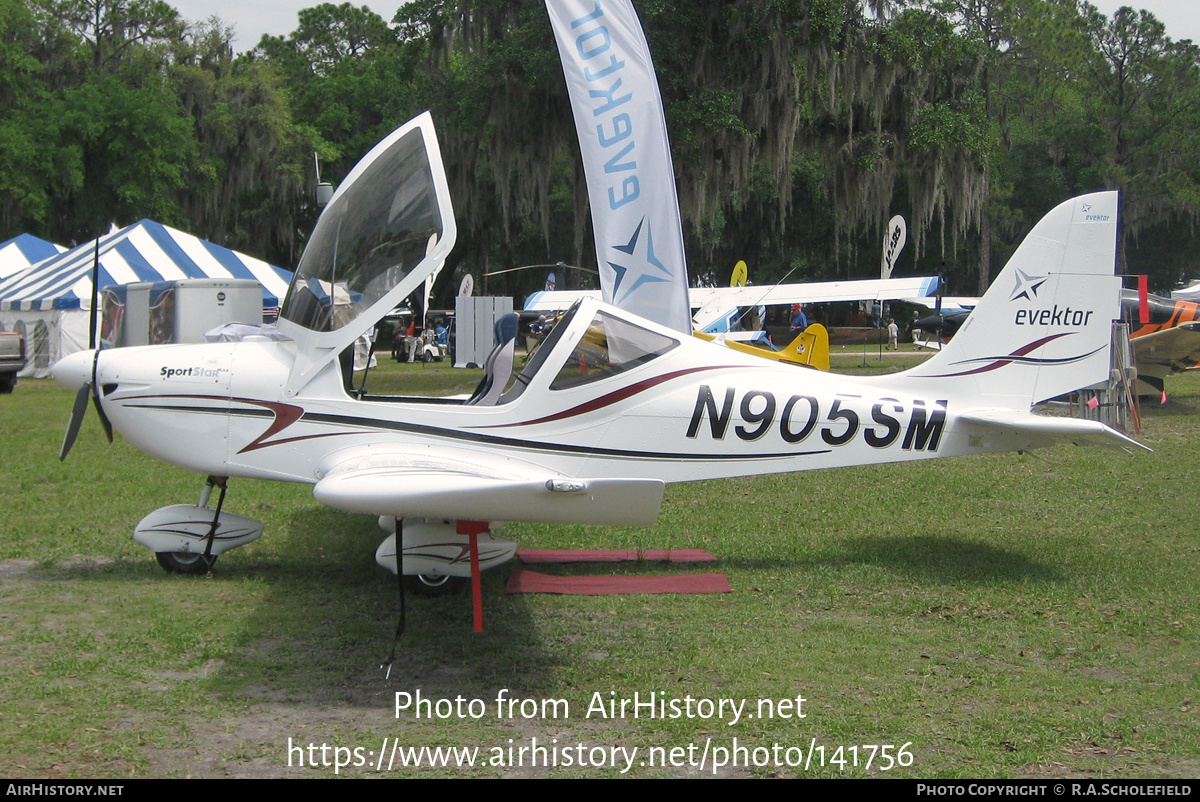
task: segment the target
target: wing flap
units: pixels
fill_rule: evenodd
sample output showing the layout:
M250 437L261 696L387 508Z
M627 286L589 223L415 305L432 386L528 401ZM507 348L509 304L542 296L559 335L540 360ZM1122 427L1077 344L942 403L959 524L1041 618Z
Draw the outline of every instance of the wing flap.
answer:
M479 475L468 471L430 470L405 466L375 467L335 471L319 481L313 489L316 500L344 511L403 518L421 517L425 518L628 526L649 526L654 524L662 501L664 482L652 479L598 479L576 480L550 476L539 479L505 479Z

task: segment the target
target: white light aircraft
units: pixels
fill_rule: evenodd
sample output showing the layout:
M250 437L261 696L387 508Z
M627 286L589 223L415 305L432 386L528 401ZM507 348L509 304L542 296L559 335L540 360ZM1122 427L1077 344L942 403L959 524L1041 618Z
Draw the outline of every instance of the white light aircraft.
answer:
M1051 211L1029 235L952 343L919 367L883 377L850 377L795 369L708 343L594 300L583 300L565 315L521 373L512 380L512 340L496 348L479 391L470 398L386 397L348 394L339 357L368 328L417 289L451 252L457 231L431 118L426 113L393 132L356 166L326 207L298 266L277 325L291 340L132 347L74 354L55 366L56 379L79 390L70 436L91 397L116 430L144 452L210 478L222 491L229 476L312 483L316 499L338 509L396 521L404 549L402 571L434 586L451 576L478 576L466 558L469 540L500 520L647 526L656 520L665 483L1029 449L1060 442L1137 448L1138 443L1098 422L1031 414L1032 404L1107 378L1111 321L1118 316L1119 281L1114 275L1117 194L1109 191L1070 200ZM217 554L260 535L256 522L208 509L206 492L200 505L167 507L147 517L137 535L172 570L204 572ZM481 536L479 566L488 567L512 557L513 543ZM395 572L395 541L389 537L376 557Z

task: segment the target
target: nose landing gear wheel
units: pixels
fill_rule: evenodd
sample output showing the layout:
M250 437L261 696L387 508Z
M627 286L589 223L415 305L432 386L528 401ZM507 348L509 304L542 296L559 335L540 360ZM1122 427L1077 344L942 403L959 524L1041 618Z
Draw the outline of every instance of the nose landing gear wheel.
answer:
M207 573L210 567L218 559L215 555L210 557L207 564L202 553L178 552L156 552L156 558L161 567L169 572L187 575L202 575Z
M457 593L466 583L466 578L462 577L426 575L405 575L404 580L406 589L418 596L435 597Z

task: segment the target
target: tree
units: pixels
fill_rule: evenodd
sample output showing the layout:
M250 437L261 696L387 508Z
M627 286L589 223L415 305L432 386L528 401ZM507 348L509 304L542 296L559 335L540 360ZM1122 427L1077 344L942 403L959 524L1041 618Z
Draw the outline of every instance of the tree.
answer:
M287 85L296 119L315 129L326 143L324 157L335 161L344 156L345 163L331 165L334 177L348 170L371 146L401 121L394 118L409 110L397 108L396 97L403 94L409 70L397 62L397 38L385 21L368 8L345 3L336 6L327 3L299 12L299 27L286 37L264 36L250 57L271 64Z
M78 183L79 169L57 149L46 147L46 143L58 140L56 130L60 116L46 81L38 54L43 50L38 21L32 10L22 0L0 0L0 232L0 239L6 239L24 231L36 231L49 234L47 223L51 206L51 189L57 182Z
M1175 42L1165 35L1164 26L1148 12L1121 7L1109 21L1089 6L1084 6L1096 55L1089 61L1089 109L1106 133L1098 158L1106 185L1123 190L1123 232L1133 239L1147 229L1169 222L1194 224L1200 217L1200 49L1189 41ZM1125 268L1126 254L1122 248L1122 264Z
M76 37L90 55L90 68L98 72L110 71L127 61L141 48L149 48L170 43L182 34L184 23L179 18L178 12L162 0L45 0L47 9L57 18L65 29Z
M312 127L295 123L279 71L265 61L232 58L231 31L215 22L191 26L173 51L170 78L191 126L196 148L194 160L189 165L188 190L179 197L193 232L208 239L258 255L278 264L291 265L298 259L299 249L315 218L308 170L313 152L329 149Z

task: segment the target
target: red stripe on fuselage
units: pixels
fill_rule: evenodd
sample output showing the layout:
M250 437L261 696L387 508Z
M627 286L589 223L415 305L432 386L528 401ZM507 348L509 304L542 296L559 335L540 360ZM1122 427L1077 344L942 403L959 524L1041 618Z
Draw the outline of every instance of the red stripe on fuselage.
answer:
M713 366L687 369L660 375L630 385L571 408L557 413L532 420L508 424L497 424L467 428L501 428L509 426L524 426L561 420L598 410L645 391L660 384L685 375L713 370L722 370L745 366Z

